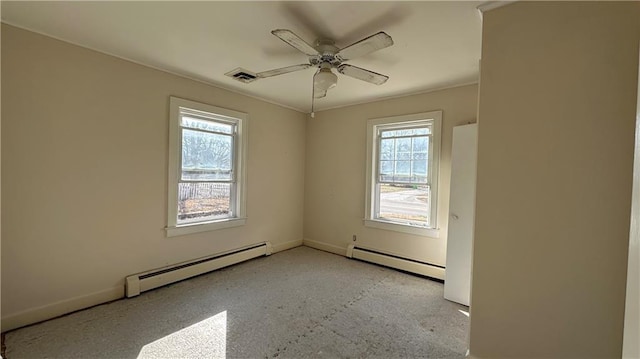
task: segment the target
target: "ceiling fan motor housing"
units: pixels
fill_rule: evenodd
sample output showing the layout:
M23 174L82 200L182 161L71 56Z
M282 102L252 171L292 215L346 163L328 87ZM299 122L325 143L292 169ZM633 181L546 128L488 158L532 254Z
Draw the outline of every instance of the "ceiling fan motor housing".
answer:
M318 39L315 43L315 48L319 54L317 55L310 56L309 61L312 66L317 66L323 63L328 63L334 66L338 66L342 61L334 55L340 50L335 46L334 41L327 39Z

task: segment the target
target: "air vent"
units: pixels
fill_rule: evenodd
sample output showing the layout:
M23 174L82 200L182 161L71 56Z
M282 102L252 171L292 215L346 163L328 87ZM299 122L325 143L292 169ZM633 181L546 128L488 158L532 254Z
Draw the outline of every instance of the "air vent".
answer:
M249 83L254 81L258 79L258 78L255 73L252 72L241 68L237 68L233 70L225 74L225 75L244 83Z

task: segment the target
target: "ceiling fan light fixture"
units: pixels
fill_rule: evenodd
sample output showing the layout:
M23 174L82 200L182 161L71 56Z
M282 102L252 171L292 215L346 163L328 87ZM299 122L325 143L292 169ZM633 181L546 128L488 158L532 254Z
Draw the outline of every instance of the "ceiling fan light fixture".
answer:
M315 88L322 91L326 91L336 86L338 78L331 70L330 68L321 68L318 73L314 77L314 84Z

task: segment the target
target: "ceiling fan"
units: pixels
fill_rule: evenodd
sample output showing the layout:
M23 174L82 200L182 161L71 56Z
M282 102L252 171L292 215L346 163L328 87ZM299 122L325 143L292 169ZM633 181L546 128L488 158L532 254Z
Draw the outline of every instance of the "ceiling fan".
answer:
M320 98L325 97L328 90L336 86L337 82L337 75L332 71L333 67L340 73L357 79L378 85L384 84L388 80L388 76L348 64L343 63L347 61L393 45L393 39L384 32L376 33L342 49L337 48L334 41L327 39L318 39L313 47L290 30L282 29L272 30L271 33L309 57L309 63L296 65L255 73L253 73L239 68L225 74L246 83L259 79L266 78L314 67L318 68L313 78L313 98Z

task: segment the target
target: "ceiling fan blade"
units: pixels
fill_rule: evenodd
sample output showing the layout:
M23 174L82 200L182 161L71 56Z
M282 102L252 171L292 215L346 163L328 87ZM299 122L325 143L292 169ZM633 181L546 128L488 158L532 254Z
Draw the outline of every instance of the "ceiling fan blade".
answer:
M312 66L309 64L299 64L301 65L296 65L275 69L257 73L256 76L260 78L264 78L269 77L285 74L291 72L302 70L304 70Z
M339 73L358 79L364 81L378 85L382 85L388 80L388 76L377 73L364 69L354 66L346 64L342 64L337 68Z
M309 56L319 55L319 52L314 48L290 30L282 29L277 29L270 32L288 44Z
M358 57L363 56L370 53L393 45L393 41L391 37L384 32L380 32L371 36L370 36L340 50L335 56L342 61L346 61Z

